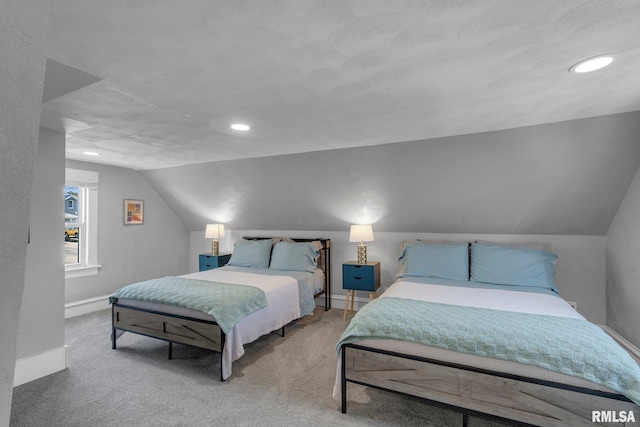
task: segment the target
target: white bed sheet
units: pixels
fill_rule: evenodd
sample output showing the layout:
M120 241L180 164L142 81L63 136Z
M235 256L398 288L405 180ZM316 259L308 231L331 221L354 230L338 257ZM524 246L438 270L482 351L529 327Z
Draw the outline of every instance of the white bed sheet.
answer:
M461 287L411 282L407 279L401 279L389 287L379 298L391 297L412 299L440 303L535 314L544 314L562 317L585 319L572 306L558 296L544 294L496 289ZM453 363L466 366L580 387L603 391L611 391L597 384L578 378L519 363L499 360L430 347L415 343L396 340L361 340L355 344L373 348ZM341 400L341 358L338 358L333 394L334 399Z
M232 374L232 362L244 355L244 346L260 337L284 326L290 322L300 317L299 293L297 280L292 277L275 275L265 275L219 269L214 269L185 275L179 277L236 284L243 284L258 287L265 292L267 306L252 313L245 317L227 333L222 356L222 379L226 379ZM202 312L181 307L127 299L120 299L119 303L125 305L206 320L214 320L212 316Z
M478 287L464 287L419 283L403 279L395 283L379 297L389 297L404 298L439 303L525 313L534 314L543 314L562 317L585 319L572 306L558 296L541 293L514 291L502 289L489 289Z

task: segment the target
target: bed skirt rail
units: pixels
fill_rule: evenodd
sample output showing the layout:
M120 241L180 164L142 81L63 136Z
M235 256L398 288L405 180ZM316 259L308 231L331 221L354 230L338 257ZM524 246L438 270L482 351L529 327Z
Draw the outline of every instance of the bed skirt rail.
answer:
M418 397L463 409L465 422L469 411L546 427L587 426L640 426L640 418L631 423L609 422L592 422L592 411L612 411L617 414L633 412L638 419L640 408L624 396L616 394L473 368L346 343L342 348L341 386L342 390L342 412L346 413L347 381L380 389Z
M172 358L172 343L179 343L211 350L222 354L225 343L225 335L216 322L191 318L127 306L114 303L112 307L112 349L116 349L117 330L132 332L169 342L169 358ZM220 366L220 380L224 381L222 371L222 360Z

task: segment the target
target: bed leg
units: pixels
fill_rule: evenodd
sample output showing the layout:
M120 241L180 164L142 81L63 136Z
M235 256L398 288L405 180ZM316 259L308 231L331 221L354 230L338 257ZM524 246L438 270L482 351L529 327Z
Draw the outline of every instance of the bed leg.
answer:
M324 275L324 281L323 285L324 297L324 309L326 313L330 308L330 295L331 291L330 280L331 275L330 264L330 248L325 246L322 250L324 251L324 269L323 267Z
M344 415L346 413L347 405L346 394L347 390L346 377L346 370L345 363L346 359L345 354L345 350L344 346L341 350L341 411Z
M116 337L115 318L115 309L112 303L112 331L111 335L112 345L112 349L116 350Z
M463 421L462 427L468 427L469 417L469 412L465 410L463 412L463 417L462 421Z
M168 343L168 360L172 360L172 343L170 340Z
M226 344L226 334L220 328L221 338L221 349L220 353L221 357L220 366L220 381L224 383L225 380L223 376L223 369L224 351Z

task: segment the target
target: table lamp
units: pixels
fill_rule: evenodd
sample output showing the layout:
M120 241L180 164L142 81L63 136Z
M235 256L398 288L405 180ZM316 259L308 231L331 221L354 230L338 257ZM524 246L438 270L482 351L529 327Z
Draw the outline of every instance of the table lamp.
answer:
M205 238L209 238L213 239L212 242L212 254L217 256L219 253L219 245L218 238L225 238L225 231L224 224L207 224L205 232Z
M351 225L349 239L350 242L359 242L358 251L357 264L367 264L366 245L365 247L364 242L373 241L374 239L373 232L371 224L361 224L359 225Z

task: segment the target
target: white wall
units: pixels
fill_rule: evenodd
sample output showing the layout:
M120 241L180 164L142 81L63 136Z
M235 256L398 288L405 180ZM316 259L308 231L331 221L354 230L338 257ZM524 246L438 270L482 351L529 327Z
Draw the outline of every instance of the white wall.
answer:
M175 213L136 171L129 169L68 160L65 165L70 168L99 171L98 208L98 262L101 266L97 275L66 280L65 303L71 303L108 295L124 285L156 277L185 274L188 269L189 233L185 226ZM124 199L144 199L144 225L124 225L123 216L123 207Z
M19 318L24 286L25 271L33 166L36 155L38 128L46 50L46 35L48 28L49 0L22 0L18 2L0 2L0 57L2 61L0 68L0 159L0 326L0 427L9 425Z
M64 347L64 279L63 256L64 205L63 201L64 187L64 161L65 139L64 134L40 128L37 155L33 180L30 225L30 242L27 253L24 294L21 309L21 317L17 340L17 360L14 384L20 384L31 379L29 365L23 365L24 361L36 358L40 367L39 373L47 375L65 368Z
M81 162L68 162L71 168L99 171L100 176L98 208L98 261L102 266L96 275L65 280L63 258L63 200L65 176L65 139L64 134L41 128L32 194L31 243L28 247L24 291L18 337L14 384L18 385L66 368L64 335L65 303L105 296L126 284L155 277L184 274L188 269L188 251L189 233L175 214L137 172L127 169ZM145 224L138 226L125 226L123 222L123 202L124 198L139 198L145 201ZM103 297L100 308L109 308ZM105 345L108 345L108 331L105 331ZM73 352L80 349L70 348L71 361Z
M556 265L556 283L563 298L569 301L577 302L579 312L589 320L595 323L605 323L606 318L605 303L605 236L523 235L451 234L392 232L376 232L374 227L375 241L367 243L368 260L381 261L381 287L385 288L393 283L398 266L399 245L402 240L418 238L424 239L479 240L502 242L535 242L548 243L552 252L558 254L558 261ZM341 263L356 259L356 243L348 243L348 231L324 231L242 230L227 230L227 236L219 242L221 253L232 252L234 242L244 236L324 237L332 239L332 296L337 308L343 308L345 292L342 288ZM198 271L198 254L211 252L211 239L204 239L204 230L191 232L191 240L189 266L191 272ZM365 292L357 295L363 303L368 297Z
M606 236L607 250L607 284L606 295L607 325L623 336L635 345L640 347L640 170L632 182L626 195L617 212Z

